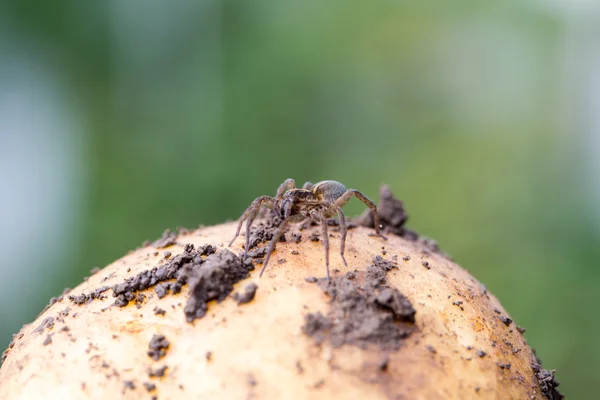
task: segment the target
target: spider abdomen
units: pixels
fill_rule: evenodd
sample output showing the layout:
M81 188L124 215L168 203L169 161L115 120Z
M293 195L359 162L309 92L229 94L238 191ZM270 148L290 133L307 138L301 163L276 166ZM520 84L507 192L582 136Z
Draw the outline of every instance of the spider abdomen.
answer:
M326 180L316 183L312 190L314 194L326 201L332 203L344 194L347 190L345 186L341 183L337 181L331 180Z

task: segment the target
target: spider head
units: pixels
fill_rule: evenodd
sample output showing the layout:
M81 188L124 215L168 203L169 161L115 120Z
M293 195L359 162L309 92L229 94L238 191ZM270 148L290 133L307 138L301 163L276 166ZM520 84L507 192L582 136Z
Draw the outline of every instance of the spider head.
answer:
M286 219L292 216L301 215L308 207L316 205L320 202L316 195L312 191L304 189L293 189L288 191L284 194L282 199L275 202L275 210L281 218Z
M284 198L278 202L276 204L275 210L281 218L285 219L289 218L292 214L294 206L294 200L286 196L284 196Z

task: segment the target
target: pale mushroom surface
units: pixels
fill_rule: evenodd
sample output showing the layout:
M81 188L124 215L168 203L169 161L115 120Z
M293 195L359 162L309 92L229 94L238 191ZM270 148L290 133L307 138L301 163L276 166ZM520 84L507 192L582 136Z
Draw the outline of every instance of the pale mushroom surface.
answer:
M235 222L179 234L168 247L157 249L151 246L139 248L96 273L68 294L74 296L96 292L97 296L78 306L65 295L18 332L0 370L0 399L40 398L93 399L116 398L139 399L278 399L515 399L544 398L532 366L536 359L520 331L499 302L473 276L445 256L432 251L421 243L390 234L387 241L372 236L373 229L358 226L348 231L345 268L339 256L339 230L330 229L331 268L333 281L353 271L360 280L376 259L393 267L385 275L386 285L407 297L415 311L414 322L393 322L406 329L396 345L388 348L369 342L334 344L325 329L321 338L306 332L307 315L331 315L332 301L323 278L325 274L323 244L318 240L319 226L299 231L292 226L285 242L279 243L265 274L258 280L259 261L248 277L234 284L232 292L221 302L210 301L205 315L188 323L184 310L190 296L188 284L178 293L158 293L155 286L136 292L137 298L124 307L114 306L113 287L144 271L163 265L184 251L184 245L215 246L217 253L224 250L235 229ZM257 285L256 294L246 304L236 302L251 282ZM229 248L236 256L242 255L243 236Z

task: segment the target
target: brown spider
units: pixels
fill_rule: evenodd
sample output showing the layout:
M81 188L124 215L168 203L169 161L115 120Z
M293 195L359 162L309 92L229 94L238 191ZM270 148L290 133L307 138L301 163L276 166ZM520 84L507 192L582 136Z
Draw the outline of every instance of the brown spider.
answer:
M273 210L283 219L273 236L266 252L264 263L259 275L261 277L266 267L279 239L288 226L290 222L300 222L309 219L320 222L322 229L322 238L325 251L325 262L327 270L327 278L330 279L329 266L329 245L327 229L327 220L338 214L339 218L341 237L340 255L345 265L347 265L344 254L347 229L344 215L342 208L354 195L371 209L373 213L374 223L377 236L387 240L380 232L376 205L358 190L346 188L342 183L331 180L322 181L315 184L306 182L301 189L296 188L295 181L289 178L280 185L274 198L270 196L260 196L254 200L241 217L234 237L229 244L230 247L239 235L243 222L247 219L244 257L247 257L250 238L250 228L262 205Z

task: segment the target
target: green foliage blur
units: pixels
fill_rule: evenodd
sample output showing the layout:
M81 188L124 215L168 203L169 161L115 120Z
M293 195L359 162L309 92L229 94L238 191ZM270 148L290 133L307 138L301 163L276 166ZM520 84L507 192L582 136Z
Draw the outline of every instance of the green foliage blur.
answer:
M60 156L75 160L75 179L66 183L73 207L59 215L74 222L54 231L61 252L51 259L39 256L41 285L22 286L19 304L1 313L0 341L4 348L23 323L31 321L51 298L78 284L93 266L104 266L168 228L208 225L235 219L256 196L272 193L285 178L292 177L298 182L336 179L377 199L379 185L387 183L408 208L409 227L438 241L443 250L482 281L501 301L518 324L527 328L526 337L548 369L556 368L561 390L573 398L588 398L600 374L600 320L596 308L600 301L600 221L592 182L597 178L589 133L582 127L580 94L587 91L585 83L569 66L587 60L565 46L578 13L544 6L544 2L487 1L406 2L392 1L351 2L331 1L149 1L51 2L15 1L4 6L1 33L14 54L35 60L36 69L47 71L49 103L57 104L74 133L65 143L78 143ZM348 205L346 215L358 215L365 207L355 199ZM62 97L54 102L50 93L56 85ZM0 125L1 141L12 135ZM0 288L11 285L5 278Z

